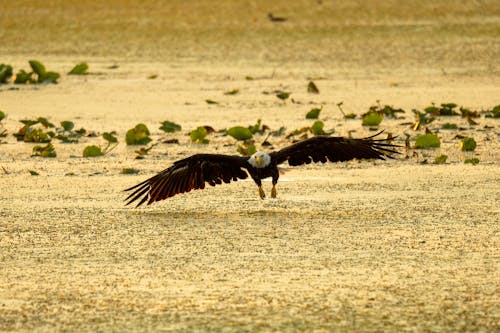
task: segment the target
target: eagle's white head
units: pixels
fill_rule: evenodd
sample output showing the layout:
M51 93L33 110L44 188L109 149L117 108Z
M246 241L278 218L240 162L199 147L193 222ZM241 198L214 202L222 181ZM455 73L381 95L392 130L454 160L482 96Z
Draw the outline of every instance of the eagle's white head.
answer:
M260 152L255 152L248 160L248 162L252 167L257 168L264 168L270 165L271 161L271 156L268 154Z

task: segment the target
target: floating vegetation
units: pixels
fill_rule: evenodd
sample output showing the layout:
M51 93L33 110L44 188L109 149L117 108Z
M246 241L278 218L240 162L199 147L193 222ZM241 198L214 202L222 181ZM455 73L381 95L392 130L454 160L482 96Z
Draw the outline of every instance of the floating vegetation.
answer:
M497 105L490 110L486 111L486 117L491 118L500 118L500 105Z
M0 64L0 84L8 83L8 82L13 75L13 67L10 65L4 64Z
M220 103L216 101L211 99L206 99L205 102L210 105L218 104Z
M136 155L135 159L144 159L146 155L148 155L150 150L159 143L154 143L156 144L152 144L150 147L144 148L146 147L142 147L134 152L138 155Z
M475 165L479 163L481 161L477 158L471 158L469 159L465 159L464 162L466 164L470 164Z
M476 141L473 138L469 137L465 137L461 140L460 145L460 150L463 151L473 151L476 149L477 145Z
M239 93L239 89L234 89L224 92L224 95L235 95Z
M139 172L139 170L134 168L123 168L120 173L121 174L131 175L138 174Z
M89 67L87 63L82 63L75 65L68 73L68 75L84 75L88 74L88 69Z
M440 140L438 136L434 134L429 133L429 134L418 135L416 138L415 147L416 149L420 149L435 148L440 147Z
M31 170L28 170L28 172L29 172L31 176L39 176L39 173L35 171Z
M164 121L161 123L161 127L159 129L167 133L170 133L182 130L182 129L181 125L175 123L170 121Z
M238 145L237 150L237 152L244 156L250 156L257 152L257 149L253 140L245 140L242 145Z
M458 126L456 124L450 123L446 123L441 126L441 129L446 130L454 130L458 129Z
M371 111L362 116L362 125L365 126L378 126L382 121L384 117L384 115L377 112Z
M419 111L415 109L411 109L414 114L416 119L414 124L412 126L413 130L418 130L420 129L422 125L427 125L433 122L436 118L429 113L424 113Z
M48 143L47 145L43 146L38 145L34 146L32 150L33 154L32 156L38 156L47 158L53 158L57 156L55 149L55 148L52 143Z
M445 164L447 160L448 156L446 155L438 155L440 156L436 156L434 160L434 164Z
M439 108L433 104L432 105L425 108L424 111L425 113L430 114L435 117L440 116L452 116L459 115L459 113L455 110L458 105L454 103L442 103Z
M4 127L2 123L2 120L5 119L6 115L3 111L0 111L0 138L6 137L7 135L7 131ZM2 143L2 140L0 140L0 143Z
M229 128L226 133L237 140L242 141L250 139L254 136L253 135L249 128L241 126L234 126L236 127Z
M291 93L279 90L275 90L274 92L275 96L281 100L285 100L288 99Z
M319 94L319 90L316 85L313 81L310 81L308 84L307 88L307 92L310 93Z
M199 126L194 130L190 132L190 136L191 142L198 144L208 144L209 142L209 140L205 138L208 134L208 133L207 129L203 126Z
M320 107L313 108L309 111L308 112L305 117L307 118L305 119L318 119L319 115L323 108L322 104Z
M127 131L126 134L125 140L127 145L145 145L152 141L152 139L148 136L150 135L150 131L149 130L145 124L139 123L141 124L138 124L133 128Z
M105 132L102 136L104 140L108 141L107 142L107 144L103 149L99 146L95 145L88 146L84 148L83 153L83 157L96 157L105 155L112 151L113 149L117 147L118 143L117 137L116 137L114 133Z

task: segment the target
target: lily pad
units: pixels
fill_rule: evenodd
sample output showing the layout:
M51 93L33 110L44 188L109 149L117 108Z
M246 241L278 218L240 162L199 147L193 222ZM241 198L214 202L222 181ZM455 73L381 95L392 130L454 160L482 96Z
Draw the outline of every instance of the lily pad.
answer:
M201 126L190 132L190 136L191 142L199 144L208 144L209 142L210 141L204 137L206 137L208 133L207 129L203 126Z
M75 65L68 73L68 75L84 75L88 74L88 69L89 67L87 63L82 63Z
M74 127L74 123L71 121L63 121L60 123L62 127L64 130L65 131L71 131Z
M141 123L139 124L138 124L133 128L127 131L126 136L126 144L129 145L144 145L153 140L149 137L150 133L146 125Z
M306 115L306 119L316 119L318 118L320 113L322 110L323 106L318 107L320 108L312 108Z
M16 77L14 81L15 84L22 84L35 83L35 81L33 78L33 72L29 72L29 73L21 69L16 75Z
M325 134L324 127L324 123L321 121L315 121L313 125L311 127L311 132L315 135L323 135Z
M139 170L138 169L130 168L123 168L120 173L123 174L138 174L139 172Z
M448 156L446 155L440 155L436 157L435 158L434 163L437 164L442 164L446 163Z
M463 162L466 164L471 164L475 165L479 163L481 161L477 158L469 158L471 159L467 159Z
M161 127L158 129L165 131L163 132L169 133L179 131L183 128L180 125L170 121L165 121L161 123Z
M473 151L475 150L477 146L476 141L472 138L468 137L464 137L466 138L463 138L460 144L460 150L465 151Z
M11 65L4 64L0 64L0 83L7 83L10 78L12 77L13 73L13 69Z
M2 121L6 116L6 114L2 111L0 111L0 121Z
M31 156L39 156L44 157L53 158L57 156L55 149L52 143L48 143L47 145L43 146L37 145L33 147L32 152L33 150L33 155Z
M310 93L312 93L319 94L319 90L316 85L313 81L310 81L308 84L307 88L307 92Z
M421 135L418 135L416 138L415 148L419 149L434 148L440 147L440 140L438 136L434 134L425 134Z
M91 145L84 148L83 153L83 157L95 157L104 155L100 147L95 145Z
M363 116L362 123L363 126L378 126L382 121L384 116L383 115L376 112L369 112Z
M249 128L244 127L240 126L237 126L230 128L227 130L227 134L240 141L251 139L253 135Z

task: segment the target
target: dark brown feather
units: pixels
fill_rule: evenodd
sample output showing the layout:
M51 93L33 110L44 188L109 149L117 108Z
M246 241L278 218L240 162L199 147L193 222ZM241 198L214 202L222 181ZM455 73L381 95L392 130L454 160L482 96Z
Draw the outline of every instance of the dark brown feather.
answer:
M127 205L138 200L137 207L146 202L148 204L168 198L178 194L188 192L194 189L201 189L205 188L205 181L214 186L217 184L228 183L232 180L243 179L247 178L248 174L244 169L247 165L247 161L248 157L234 156L230 156L215 154L197 154L185 159L177 161L170 167L162 171L156 175L124 191L133 191L126 199Z
M354 159L379 159L392 158L390 154L400 154L393 149L400 147L386 142L382 139L373 139L383 132L380 132L372 136L360 139L355 139L340 137L317 136L298 142L279 151L271 153L271 158L277 165L288 161L289 166L295 166L317 162L325 163L327 159L332 162L348 161Z

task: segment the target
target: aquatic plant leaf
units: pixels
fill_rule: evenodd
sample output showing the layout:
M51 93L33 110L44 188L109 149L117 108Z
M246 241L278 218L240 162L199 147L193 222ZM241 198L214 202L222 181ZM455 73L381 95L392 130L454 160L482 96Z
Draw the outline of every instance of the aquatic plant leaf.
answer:
M448 156L446 155L440 155L436 157L435 158L434 163L437 164L442 164L446 163Z
M33 150L33 155L31 156L37 156L53 158L57 156L55 149L52 143L49 143L45 146L41 146L37 145L33 147L32 152Z
M477 145L476 141L472 138L470 137L466 137L462 139L460 145L460 150L463 151L473 151L476 149Z
M43 143L47 143L51 141L51 137L45 132L41 129L40 128L36 128L28 127L25 131L23 138L23 141L26 142Z
M475 165L479 163L481 161L477 158L471 158L469 159L465 159L464 163L467 164L471 164Z
M251 139L253 136L252 132L247 128L240 126L237 126L230 128L227 130L227 134L240 141Z
M227 91L223 94L226 95L235 95L239 93L239 89L233 89L228 91Z
M46 72L44 76L39 77L38 82L39 83L57 83L57 81L60 77L60 74L56 72Z
M446 123L444 124L443 124L441 128L445 130L453 130L458 129L458 126L456 124L450 123Z
M494 107L486 114L486 117L491 118L500 118L500 105L498 105Z
M289 98L290 94L291 93L281 91L277 91L276 93L276 97L282 100L285 100Z
M33 72L29 72L29 73L21 69L16 75L16 77L14 81L15 84L22 84L35 83L35 81L33 78Z
M88 74L88 69L89 67L87 63L82 63L75 65L68 73L68 75L84 75Z
M365 126L378 126L382 121L384 116L383 115L376 112L369 112L363 116L362 121L362 125Z
M118 141L117 137L113 135L114 134L108 132L104 132L102 135L103 138L109 143L117 143Z
M210 105L217 104L219 104L219 102L209 99L206 99L205 102Z
M64 131L71 131L74 127L74 123L71 121L62 121L60 122L62 129L63 127Z
M0 111L0 121L2 121L6 116L6 114L2 111Z
M123 174L138 174L139 172L139 170L138 169L130 168L123 168L120 173Z
M307 92L310 93L312 93L319 94L319 90L316 85L313 81L310 81L308 84L307 88Z
M151 138L149 137L150 133L146 125L141 123L135 126L135 127L131 129L126 132L126 144L129 145L144 145L150 142Z
M210 141L205 138L207 136L208 132L206 128L202 126L201 126L190 132L190 136L191 142L199 144L208 144L209 142Z
M13 73L13 67L10 65L4 64L0 64L0 83L7 83L10 78L12 77Z
M306 115L306 119L316 119L318 118L320 113L322 110L323 106L318 107L320 108L312 108Z
M32 170L28 170L31 176L37 176L40 174L37 172Z
M254 154L257 150L255 145L252 141L251 143L246 143L242 145L238 145L237 150L237 152L244 156L250 156Z
M438 136L434 134L422 134L424 135L419 135L416 137L415 148L420 149L433 148L440 147L440 140Z
M159 129L167 133L176 132L176 131L180 131L182 128L180 125L170 121L164 121L161 123L161 127Z
M311 132L315 135L324 135L325 133L323 129L324 127L324 123L321 121L315 121L313 125L311 127Z
M46 69L44 65L40 62L36 60L30 60L29 63L33 71L33 72L37 74L39 78L44 76L46 73Z
M91 145L84 148L83 153L83 157L95 157L104 155L100 147L95 145Z

